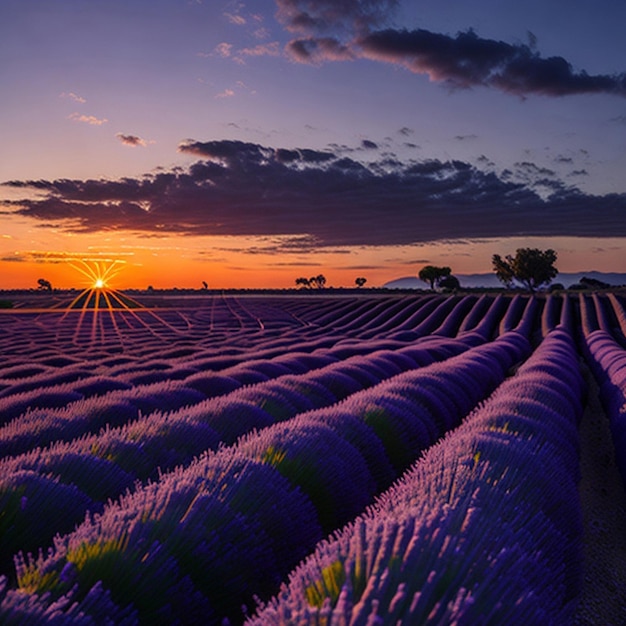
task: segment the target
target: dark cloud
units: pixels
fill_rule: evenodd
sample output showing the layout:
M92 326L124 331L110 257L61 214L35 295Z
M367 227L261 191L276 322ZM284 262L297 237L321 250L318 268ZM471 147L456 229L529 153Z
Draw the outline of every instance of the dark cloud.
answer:
M533 48L522 44L514 45L499 41L479 37L472 31L462 32L453 37L420 29L410 31L387 29L370 33L359 39L358 44L364 57L404 65L413 72L428 74L431 80L445 82L454 87L490 86L516 95L538 94L557 96L586 93L613 93L626 96L626 75L590 75L584 72L576 72L563 57L542 58Z
M147 142L139 136L120 133L117 133L116 136L122 143L128 146L133 147L141 146L144 147L147 145Z
M247 164L252 163L260 164L268 161L268 159L283 163L322 164L336 159L335 153L309 149L301 149L269 148L253 143L231 140L200 142L192 140L184 140L178 147L179 152L186 153L220 162L224 165L231 166L241 163ZM203 167L202 163L195 167Z
M324 265L320 262L313 262L309 261L305 262L301 262L297 261L298 262L277 262L270 265L273 267L320 267Z
M73 232L94 232L124 230L150 234L217 235L247 235L288 238L281 247L292 252L339 246L411 244L424 241L516 236L626 236L626 194L588 195L563 184L532 164L521 163L521 170L538 178L550 191L543 197L525 183L487 172L461 161L444 162L436 160L402 162L393 159L367 164L348 158L345 154L305 149L279 149L237 141L186 141L181 144L180 151L200 157L187 168L153 173L137 179L99 180L10 181L4 185L34 192L31 199L4 203L15 213Z
M544 167L540 167L533 163L526 161L521 162L517 162L514 164L517 169L519 173L529 177L537 176L552 177L556 175L556 172L550 169Z
M327 61L341 61L365 58L404 66L414 73L427 74L432 81L444 83L453 88L489 87L524 97L531 94L562 96L577 94L606 93L626 96L626 74L602 75L591 75L583 71L576 71L567 60L559 56L543 58L536 49L537 38L529 32L529 44L511 44L501 41L479 37L474 31L470 30L452 36L423 29L403 29L381 28L397 3L383 0L277 0L279 17L290 31L297 32L303 36L287 44L287 52L295 61L317 64Z
M310 37L290 41L286 46L287 53L292 59L303 63L318 64L327 61L346 61L355 59L355 55L349 47L341 42L337 39L331 37L317 38Z
M361 147L368 150L374 149L378 149L378 145L374 142L366 139L361 142Z
M189 139L180 143L178 148L179 152L186 153L222 162L226 165L231 165L238 161L259 163L271 156L273 150L259 145L235 140L231 140L200 142Z
M285 25L288 30L293 32L321 34L331 32L362 32L384 24L398 4L398 0L276 0L277 9L277 18Z
M403 265L413 265L428 264L432 262L429 258L421 258L420 259L402 260L388 259L387 262L394 262Z

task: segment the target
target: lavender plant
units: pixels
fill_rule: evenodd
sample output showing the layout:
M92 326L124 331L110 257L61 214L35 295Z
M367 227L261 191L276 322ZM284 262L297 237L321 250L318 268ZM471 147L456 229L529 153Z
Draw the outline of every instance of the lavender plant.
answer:
M582 517L576 484L577 445L576 424L582 412L583 381L580 373L569 380L569 391L579 399L574 408L566 397L556 409L546 411L541 401L517 403L519 385L531 393L537 382L535 371L545 364L563 365L568 371L576 371L576 354L570 335L559 329L551 332L515 378L501 386L491 399L424 455L402 479L356 520L317 546L316 551L294 570L278 595L246 623L252 626L334 623L367 624L406 624L439 623L471 624L534 623L571 624L581 584ZM544 376L551 382L558 377L548 369Z

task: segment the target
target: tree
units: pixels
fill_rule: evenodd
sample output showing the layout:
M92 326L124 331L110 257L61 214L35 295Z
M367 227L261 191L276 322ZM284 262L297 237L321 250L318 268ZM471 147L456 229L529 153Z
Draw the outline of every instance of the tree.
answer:
M308 278L304 277L297 277L295 281L296 285L299 285L303 287L311 287L310 282Z
M449 275L444 277L440 279L438 283L438 287L444 290L448 291L452 291L456 290L460 288L460 282L457 277L453 276L454 275Z
M433 290L439 283L441 279L450 275L451 273L451 268L447 267L439 267L430 265L426 265L420 270L418 274L419 279L430 284L430 289Z
M38 285L39 285L38 289L48 291L52 291L52 286L51 284L48 280L41 278L39 279L38 280Z
M208 283L206 281L202 281L203 289L206 290L208 289Z
M611 285L600 280L588 277L582 277L579 282L587 288L592 289L610 289Z
M312 277L309 279L309 283L311 287L315 286L319 289L325 288L324 287L326 283L326 279L324 275L323 274L319 274L319 275Z
M355 283L359 288L363 286L367 281L367 279L363 277L358 277L355 279Z
M533 292L542 285L550 283L557 275L558 271L554 265L558 257L554 250L548 249L544 251L534 248L518 248L515 256L507 255L504 259L499 255L493 255L492 262L495 273L499 280L509 287L516 281L520 283Z

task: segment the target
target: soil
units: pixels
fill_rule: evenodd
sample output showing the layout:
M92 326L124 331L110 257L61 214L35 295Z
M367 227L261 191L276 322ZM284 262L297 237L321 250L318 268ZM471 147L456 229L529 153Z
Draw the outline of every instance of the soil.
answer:
M581 473L580 492L583 511L585 553L583 589L574 622L575 626L624 626L626 622L626 491L615 462L615 454L608 420L598 396L598 387L590 372L586 369L585 374L589 388L588 402L580 426L581 448Z

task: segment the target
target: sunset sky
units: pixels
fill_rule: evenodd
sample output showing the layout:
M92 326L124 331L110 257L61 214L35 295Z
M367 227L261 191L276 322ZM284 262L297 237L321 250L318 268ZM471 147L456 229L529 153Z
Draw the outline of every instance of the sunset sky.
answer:
M424 264L446 265L459 274L491 271L491 255L512 253L520 245L556 249L561 272L626 270L626 3L607 0L189 0L2 0L0 7L0 135L2 139L0 166L0 289L35 287L40 277L61 288L84 286L85 278L71 267L79 259L119 265L114 287L212 287L293 287L297 277L325 274L328 286L350 286L362 275L370 287L417 273Z

